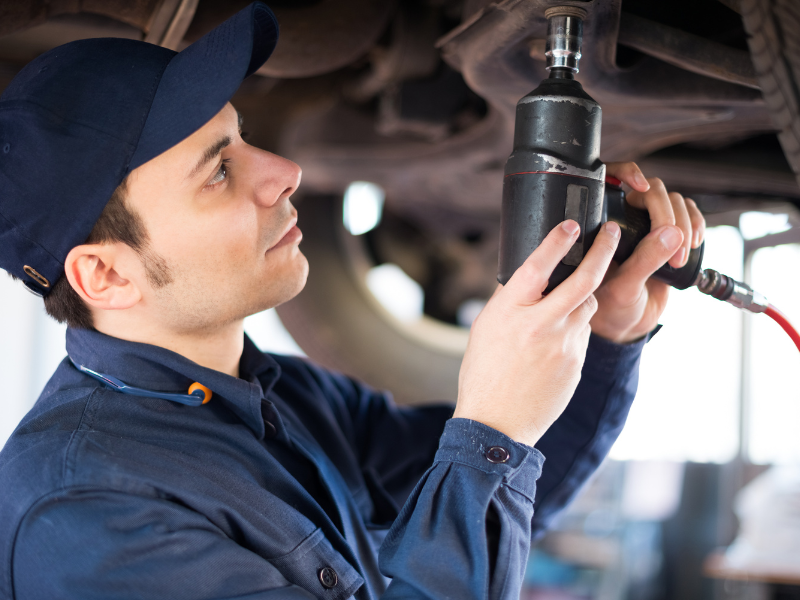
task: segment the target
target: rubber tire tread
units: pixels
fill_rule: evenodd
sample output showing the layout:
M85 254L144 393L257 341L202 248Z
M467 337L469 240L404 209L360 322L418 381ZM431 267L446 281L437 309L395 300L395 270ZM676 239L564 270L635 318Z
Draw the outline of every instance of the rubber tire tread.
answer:
M752 58L763 96L778 130L778 136L786 157L800 184L800 2L796 0L741 0L741 10Z

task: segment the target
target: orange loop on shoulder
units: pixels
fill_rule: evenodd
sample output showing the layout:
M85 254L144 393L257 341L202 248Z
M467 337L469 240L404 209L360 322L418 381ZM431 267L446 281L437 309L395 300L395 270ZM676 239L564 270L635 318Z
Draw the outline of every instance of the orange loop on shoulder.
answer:
M191 396L195 390L202 390L205 396L202 404L208 403L211 399L213 394L211 390L198 382L195 382L189 387L188 392Z

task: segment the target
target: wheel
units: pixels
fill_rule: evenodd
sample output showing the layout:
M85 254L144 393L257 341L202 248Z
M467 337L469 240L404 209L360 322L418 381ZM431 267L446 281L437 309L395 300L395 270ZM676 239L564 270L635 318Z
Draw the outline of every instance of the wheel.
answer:
M370 291L366 283L366 273L374 265L364 244L365 236L352 236L342 225L342 198L335 196L313 196L298 201L299 225L305 236L300 248L309 260L310 270L307 286L296 298L277 309L285 326L309 357L327 367L347 373L379 388L389 390L402 405L456 400L458 388L458 374L469 330L424 316L412 323L404 323L382 306Z
M779 138L788 161L800 181L800 4L795 0L742 0L741 5L742 18L749 37L748 41L753 62L764 98L771 111L774 122L779 131Z

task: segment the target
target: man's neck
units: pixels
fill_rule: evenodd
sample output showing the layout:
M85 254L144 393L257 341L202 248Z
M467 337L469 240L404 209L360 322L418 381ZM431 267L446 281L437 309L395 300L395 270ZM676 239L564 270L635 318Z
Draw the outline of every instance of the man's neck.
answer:
M95 328L104 334L129 341L154 345L170 350L187 358L200 365L235 377L239 377L239 364L243 349L244 332L243 319L215 329L189 332L177 332L155 327L139 326L133 327L95 320Z

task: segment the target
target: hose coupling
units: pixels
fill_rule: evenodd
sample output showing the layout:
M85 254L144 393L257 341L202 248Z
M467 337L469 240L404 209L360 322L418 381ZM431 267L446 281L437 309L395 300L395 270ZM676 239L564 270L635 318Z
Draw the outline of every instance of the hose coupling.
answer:
M755 313L765 313L769 305L767 299L748 285L711 269L706 269L699 274L695 284L701 292L745 310Z

